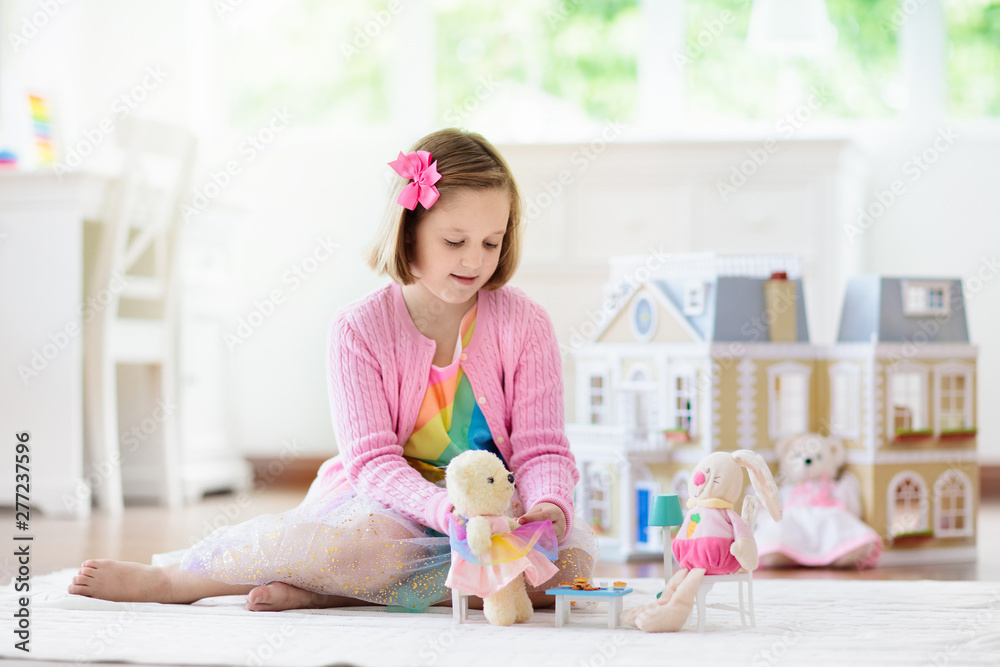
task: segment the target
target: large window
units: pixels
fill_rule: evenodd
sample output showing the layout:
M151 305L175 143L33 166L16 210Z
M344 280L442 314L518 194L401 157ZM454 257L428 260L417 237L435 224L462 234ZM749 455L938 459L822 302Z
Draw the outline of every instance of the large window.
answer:
M1000 116L1000 86L996 75L1000 70L1000 3L996 0L944 0L946 27L948 36L947 75L949 80L947 106L950 114L965 117Z
M892 27L891 18L898 4L897 0L827 0L830 21L837 30L837 43L830 52L818 57L793 57L754 52L746 47L751 3L731 0L701 0L686 2L688 51L684 71L688 103L687 115L691 118L720 120L730 118L778 120L803 107L801 112L776 130L795 131L819 118L891 117L900 111L904 102L898 52L897 30Z
M252 125L282 106L292 111L297 126L333 126L344 123L364 125L384 123L390 120L391 73L389 65L398 52L391 31L396 18L385 0L296 0L270 3L247 3L220 14L216 22L225 47L220 50L222 72L219 79L226 87L231 121L237 127Z
M467 2L459 0L439 0L431 4L436 8L436 57L438 121L447 124L481 109L496 124L519 124L538 115L562 114L563 123L589 118L629 121L634 117L637 103L637 51L641 16L637 0L604 0L600 2L540 1ZM477 90L483 91L482 100L474 97Z
M895 0L825 0L838 40L828 53L810 57L766 54L748 48L747 36L752 4L746 0L689 0L665 5L659 0L483 0L475 3L456 0L275 0L271 2L217 3L215 22L220 83L229 106L229 120L238 127L254 124L280 107L294 108L297 127L394 126L414 117L420 127L454 125L476 128L498 141L593 139L594 131L611 122L672 132L698 124L735 121L761 121L776 138L786 138L822 119L892 118L908 108L912 96L901 70L900 32L913 24L909 3L922 12L923 2ZM1000 38L1000 0L943 0L946 84L942 105L952 116L1000 117ZM675 105L666 118L657 104Z

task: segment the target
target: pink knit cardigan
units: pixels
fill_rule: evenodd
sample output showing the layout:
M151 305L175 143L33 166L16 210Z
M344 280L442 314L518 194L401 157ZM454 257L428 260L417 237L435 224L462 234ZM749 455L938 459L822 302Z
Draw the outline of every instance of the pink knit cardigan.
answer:
M332 414L344 468L353 489L420 523L446 534L448 515L453 509L445 490L427 481L402 457L402 447L413 430L425 391L436 344L418 331L407 309L400 286L393 282L338 310L330 327L328 383ZM462 353L461 362L496 445L504 457L527 509L540 502L552 502L565 513L568 537L573 521L572 493L579 476L565 433L561 359L553 327L545 310L517 287L505 286L495 291L479 290L476 323L472 338Z

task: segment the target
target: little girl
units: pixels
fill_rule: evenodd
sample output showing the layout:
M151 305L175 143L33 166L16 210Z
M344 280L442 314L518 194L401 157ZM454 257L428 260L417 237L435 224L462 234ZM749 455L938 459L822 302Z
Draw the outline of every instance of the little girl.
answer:
M154 556L154 566L106 560L85 561L68 592L107 600L188 603L208 596L246 594L249 610L276 610L374 603L415 611L450 598L444 583L450 561L447 521L452 509L442 480L449 459L468 449L488 450L499 456L514 475L516 491L508 513L522 522L551 520L560 543L557 575L528 593L536 606L552 604L542 591L557 582L590 575L598 550L590 528L574 526L572 496L579 475L564 432L561 362L553 327L546 312L519 289L507 285L519 262L522 238L520 194L510 169L497 150L480 135L452 129L434 132L389 165L397 173L387 213L367 262L393 282L336 312L329 335L328 387L340 454L323 463L303 502L293 510L221 528L186 550Z

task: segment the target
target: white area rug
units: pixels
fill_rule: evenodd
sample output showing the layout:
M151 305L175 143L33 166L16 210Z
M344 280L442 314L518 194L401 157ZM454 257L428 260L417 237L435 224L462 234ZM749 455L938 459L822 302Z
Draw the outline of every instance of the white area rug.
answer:
M10 586L0 592L1 657L57 660L82 664L93 661L217 665L329 665L343 661L361 667L527 665L602 667L618 665L748 665L756 667L775 665L1000 665L1000 582L757 580L754 585L757 628L743 630L735 613L709 608L703 635L691 629L671 634L646 634L634 629L608 630L605 606L574 611L570 626L556 630L553 611L537 612L530 623L502 628L488 625L480 612L472 611L469 624L453 626L449 609L434 609L420 614L388 613L378 608L253 613L243 610L244 597L218 597L189 606L113 603L72 596L63 592L75 570L66 570L32 579L30 655L15 649L11 625L18 598ZM655 579L634 579L629 582L637 591L626 598L626 608L652 600L663 581ZM709 596L709 604L735 602L736 584L718 584Z

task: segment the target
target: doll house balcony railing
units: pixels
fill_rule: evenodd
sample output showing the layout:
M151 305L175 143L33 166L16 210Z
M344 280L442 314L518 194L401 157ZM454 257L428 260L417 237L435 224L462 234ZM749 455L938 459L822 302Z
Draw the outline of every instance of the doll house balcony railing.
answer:
M596 461L629 458L643 458L662 459L672 448L672 443L661 432L616 426L585 424L566 424L566 432L574 454L585 459Z

